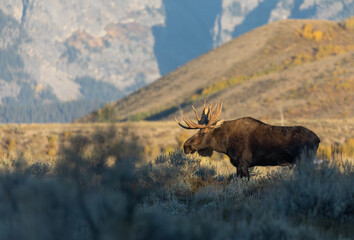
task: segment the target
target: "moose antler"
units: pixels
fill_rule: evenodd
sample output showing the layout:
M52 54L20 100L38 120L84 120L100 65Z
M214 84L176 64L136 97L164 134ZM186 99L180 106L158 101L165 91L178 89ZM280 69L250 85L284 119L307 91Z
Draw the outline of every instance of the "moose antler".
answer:
M193 105L192 107L196 116L198 123L196 123L191 120L185 115L184 115L183 119L187 126L182 125L177 119L175 116L175 121L182 127L186 129L199 129L206 128L210 126L217 121L220 116L222 108L222 103L220 103L216 105L212 109L212 104L206 107L206 99L204 102L204 106L203 108L201 117L200 118L196 110Z

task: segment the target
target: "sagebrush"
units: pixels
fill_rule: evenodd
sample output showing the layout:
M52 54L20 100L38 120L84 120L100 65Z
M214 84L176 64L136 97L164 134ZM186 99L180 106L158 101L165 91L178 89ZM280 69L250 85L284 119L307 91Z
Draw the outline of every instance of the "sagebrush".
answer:
M250 181L230 176L220 175L215 168L201 165L201 159L196 157L188 157L178 149L169 154L160 155L153 163L145 164L141 163L143 149L135 143L134 138L127 139L124 135L120 136L109 130L99 130L90 138L79 136L71 136L70 144L60 147L61 160L55 165L41 163L28 166L21 160L12 163L10 168L1 170L0 179L0 239L7 239L328 239L339 238L348 239L353 236L354 210L354 168L352 162L342 159L341 164L327 163L318 164L308 163L305 158L291 170L286 168L263 177L252 177ZM93 148L95 154L85 154L88 147ZM114 156L113 164L105 163Z

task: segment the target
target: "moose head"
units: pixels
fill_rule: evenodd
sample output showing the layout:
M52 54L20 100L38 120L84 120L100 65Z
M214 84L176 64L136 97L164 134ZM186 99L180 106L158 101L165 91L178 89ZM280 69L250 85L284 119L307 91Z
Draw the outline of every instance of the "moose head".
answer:
M215 131L222 125L224 121L219 118L221 113L222 107L222 103L217 104L213 108L212 104L206 106L206 101L204 101L204 106L200 118L195 108L192 106L198 123L191 121L185 114L183 120L187 126L182 124L175 118L176 121L182 128L194 130L195 129L199 129L199 131L185 142L184 147L184 152L187 154L192 154L197 151L201 156L212 156L214 150L216 150L218 144L215 141Z

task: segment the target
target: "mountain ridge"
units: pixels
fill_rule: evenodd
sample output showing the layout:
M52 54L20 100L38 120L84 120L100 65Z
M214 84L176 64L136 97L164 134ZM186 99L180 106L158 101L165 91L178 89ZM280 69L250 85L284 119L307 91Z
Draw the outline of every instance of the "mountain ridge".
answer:
M224 102L224 116L228 118L244 116L249 112L255 117L266 118L278 117L282 111L286 118L301 117L301 112L292 111L294 106L299 107L305 112L307 117L316 118L315 114L311 114L311 109L316 109L317 115L326 104L333 105L317 116L325 118L352 116L353 112L351 105L342 104L353 98L352 87L354 73L352 69L354 52L354 46L351 39L354 39L354 32L351 26L354 17L343 22L336 22L320 20L283 20L258 28L235 39L193 60L155 82L116 102L106 106L106 110L110 109L113 117L111 121L171 119L180 112L191 113L191 104L200 107L205 99ZM78 121L98 121L100 113L97 111ZM333 104L325 101L323 94L334 97ZM341 109L337 114L332 114L330 109L334 107L334 103ZM230 106L236 106L238 110L230 110ZM323 90L328 92L319 92L318 86ZM333 96L329 89L334 87Z
M0 111L2 122L67 122L82 116L82 109L89 111L99 108L105 103L115 101L138 89L151 83L160 77L204 53L254 28L277 20L291 18L304 18L341 20L354 14L354 1L338 0L333 1L323 0L316 1L308 0L299 1L289 0L246 1L240 0L198 0L194 1L144 0L131 1L117 0L102 0L98 5L96 0L52 1L12 0L0 2ZM100 84L115 90L117 94L102 92L93 99L87 100L86 92L95 92ZM19 114L24 106L28 108L25 114ZM50 114L42 111L49 108ZM77 79L90 79L86 81L77 81ZM44 118L32 116L49 116Z

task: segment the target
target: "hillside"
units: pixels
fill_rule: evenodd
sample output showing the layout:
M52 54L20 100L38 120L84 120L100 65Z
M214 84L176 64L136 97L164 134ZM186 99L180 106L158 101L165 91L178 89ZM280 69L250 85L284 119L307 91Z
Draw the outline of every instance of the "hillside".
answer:
M354 14L354 2L343 0L308 0L298 1L280 0L258 1L228 0L180 0L176 1L156 0L121 1L103 0L98 5L96 0L51 1L14 0L0 2L0 122L5 123L58 122L70 122L85 115L109 102L115 101L155 81L161 76L169 73L191 60L232 39L262 25L282 19L323 19L340 21Z
M354 17L342 22L337 22L317 20L283 20L258 28L231 41L186 64L155 82L114 103L106 106L102 109L92 113L77 121L82 122L171 119L182 112L190 114L192 104L196 107L200 107L205 98L210 102L222 101L224 105L222 116L227 119L248 116L265 119L279 119L282 114L285 119L345 118L354 116L354 107L352 103L354 96Z

